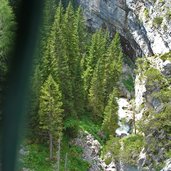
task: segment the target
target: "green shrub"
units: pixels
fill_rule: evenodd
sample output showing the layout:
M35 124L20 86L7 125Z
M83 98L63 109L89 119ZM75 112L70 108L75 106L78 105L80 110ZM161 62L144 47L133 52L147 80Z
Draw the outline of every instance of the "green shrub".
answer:
M163 21L163 17L155 17L153 21L154 26L160 26L161 25Z
M166 19L171 20L171 11L169 9L166 14Z
M120 150L121 146L120 143L120 139L116 137L112 137L112 135L110 138L106 143L103 148L102 155L103 158L109 151L111 154L113 159L118 160L120 159ZM106 159L106 161L108 164L111 160L111 157L110 157Z
M165 157L167 158L171 158L171 148L167 153L166 151Z
M128 78L123 80L123 83L127 90L130 92L134 91L134 81L132 76L130 74Z
M135 134L133 134L128 136L124 138L123 137L122 143L123 141L123 149L121 153L121 158L123 161L125 163L134 165L135 164L140 152L142 149L144 145L144 137L141 135Z
M159 4L160 3L164 4L165 2L165 0L159 0Z
M145 19L146 18L150 17L149 16L149 11L146 7L144 10Z
M85 132L87 132L94 136L96 140L97 139L101 144L103 144L103 140L102 137L100 137L99 133L101 129L100 126L101 125L94 122L88 117L82 117L79 122L79 129Z
M69 153L69 157L70 159L68 164L69 166L69 170L80 171L80 170L83 171L87 171L90 166L88 162L82 159L82 148L81 148L77 146L72 146L70 149Z
M164 54L160 57L162 60L170 60L171 62L171 52L169 52Z
M165 82L165 80L163 76L160 72L160 71L154 68L149 68L145 73L146 78L147 76L147 81L146 85L149 87L150 85L150 87L153 86L161 86L159 85L163 86Z
M36 171L53 171L53 162L49 161L49 152L47 147L43 145L37 144L30 144L32 145L27 145L27 147L26 147L29 152L29 154L25 156L24 155L23 162L23 166L26 168L32 169Z
M144 72L142 71L146 71L150 66L150 65L149 61L144 57L140 57L142 58L137 58L136 63L136 71L135 71L137 74L142 73Z

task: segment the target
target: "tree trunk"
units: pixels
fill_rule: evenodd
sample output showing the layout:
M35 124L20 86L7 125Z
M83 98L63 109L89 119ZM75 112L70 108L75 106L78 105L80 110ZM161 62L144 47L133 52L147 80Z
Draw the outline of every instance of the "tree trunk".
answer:
M49 144L50 156L49 157L51 161L53 158L53 138L51 133L49 133L49 139L50 143Z
M59 137L58 142L58 146L57 159L57 171L60 171L60 153L61 143L61 139Z
M64 171L67 171L67 163L68 157L68 153L66 153L65 160L65 164Z

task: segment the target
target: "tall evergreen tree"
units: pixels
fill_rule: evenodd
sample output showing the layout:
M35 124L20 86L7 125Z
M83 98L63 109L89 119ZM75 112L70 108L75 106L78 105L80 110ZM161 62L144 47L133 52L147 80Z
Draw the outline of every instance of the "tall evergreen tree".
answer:
M65 112L65 117L71 116L75 115L74 109L73 96L72 77L69 65L69 60L67 52L67 46L65 40L65 39L62 28L64 23L63 18L64 12L63 9L62 4L59 4L59 5L56 11L54 23L53 23L51 32L50 37L51 41L51 50L52 54L51 54L57 61L57 66L56 64L57 71L57 75L53 78L57 77L59 78L60 86L63 96L63 104Z
M88 92L90 87L90 83L93 75L93 72L97 63L98 59L102 58L106 52L107 37L101 30L94 33L94 35L92 37L91 44L90 46L88 55L85 62L86 68L83 74L84 82L84 87L87 94Z
M69 3L64 16L63 31L66 47L66 52L67 52L69 68L71 75L72 80L71 81L73 96L75 98L73 98L75 114L76 115L78 116L79 114L83 113L84 105L84 99L83 82L81 76L81 69L80 64L82 56L82 51L80 41L83 34L84 27L83 24L84 24L82 20L81 22L81 12L79 8L76 13L76 15L71 4L72 3Z
M40 69L38 64L34 70L31 80L30 92L29 105L28 113L29 117L28 116L29 120L29 128L31 131L31 135L35 137L37 137L39 129L39 119L38 117L39 105L40 89L41 85L41 74Z
M121 46L120 41L119 35L120 34L116 33L114 38L111 43L107 51L107 55L105 59L106 59L105 64L105 83L104 87L106 102L107 103L109 95L113 90L113 87L116 87L119 80L120 75L122 71L122 65L123 55Z
M52 1L46 0L44 1L44 5L42 24L41 29L40 44L41 48L39 50L43 51L40 53L43 53L45 49L43 48L46 48L47 43L47 39L48 39L51 27L54 20L54 17L56 8L56 4L55 0L50 0Z
M51 75L49 75L47 79L44 83L41 88L40 95L39 119L40 121L40 128L48 132L49 137L50 151L50 159L52 159L53 155L53 143L56 143L57 145L57 141L62 135L62 128L63 130L62 122L63 118L62 114L63 112L62 105L62 95L59 88L59 85L56 83Z
M78 116L83 114L84 112L84 91L82 75L81 61L85 52L86 34L85 23L83 18L83 14L81 8L78 8L75 14L74 23L74 33L73 33L75 38L73 43L77 44L75 45L76 49L78 49L78 52L75 60L76 64L75 66L76 68L74 76L75 77L74 84L73 92L74 98L74 107L76 111Z
M46 51L45 50L44 55L42 59L41 66L41 74L42 84L45 81L50 74L55 77L57 74L57 60L54 53L53 48L53 41L50 37L47 42Z
M92 107L95 118L98 116L99 117L102 119L103 118L104 106L104 75L104 63L105 59L103 57L99 59L94 70L93 76L90 85L89 94L89 98L88 96L90 106Z
M118 127L118 113L117 115L118 109L118 105L116 100L117 94L117 90L115 89L114 88L112 92L109 96L109 99L104 111L104 117L103 121L102 128L108 135L114 135L115 133L115 131Z

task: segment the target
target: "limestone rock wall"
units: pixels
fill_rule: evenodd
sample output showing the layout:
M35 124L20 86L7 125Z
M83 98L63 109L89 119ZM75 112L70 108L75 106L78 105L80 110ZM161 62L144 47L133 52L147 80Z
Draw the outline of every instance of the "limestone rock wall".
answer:
M165 53L171 50L171 4L170 0L156 0L156 2L152 0L90 0L79 0L80 5L84 8L84 14L88 25L91 27L96 29L100 27L107 27L111 30L117 31L129 41L132 47L136 51L136 55L144 55L148 56L154 54L160 54Z

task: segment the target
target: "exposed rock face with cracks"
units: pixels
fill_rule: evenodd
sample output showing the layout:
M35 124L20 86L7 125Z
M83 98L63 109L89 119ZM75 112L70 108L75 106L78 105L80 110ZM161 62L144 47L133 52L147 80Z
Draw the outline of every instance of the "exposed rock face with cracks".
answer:
M99 142L90 134L86 132L80 132L77 137L77 138L74 139L72 143L73 143L78 146L82 148L83 150L83 156L82 156L84 160L88 162L90 165L89 171L116 171L116 167L114 163L113 162L108 165L106 165L104 161L101 159L100 154L101 146Z
M153 54L162 54L171 51L171 22L170 11L171 5L170 0L166 0L162 1L158 0L154 1L148 0L91 0L79 0L80 5L84 8L84 14L88 25L92 28L108 27L111 30L117 31L130 42L130 44L135 51L137 56L145 55L149 56Z

